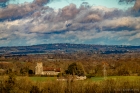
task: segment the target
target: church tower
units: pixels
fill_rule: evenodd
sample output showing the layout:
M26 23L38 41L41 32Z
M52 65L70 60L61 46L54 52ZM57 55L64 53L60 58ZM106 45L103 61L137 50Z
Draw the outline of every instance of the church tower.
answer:
M43 66L42 62L38 62L35 68L35 75L42 75L43 73Z

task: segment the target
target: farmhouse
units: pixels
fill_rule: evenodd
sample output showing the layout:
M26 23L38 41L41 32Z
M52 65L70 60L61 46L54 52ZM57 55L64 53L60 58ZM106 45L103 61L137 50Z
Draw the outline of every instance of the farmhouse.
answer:
M35 68L35 75L58 75L59 74L61 69L59 68L53 68L43 67L43 66L42 62L38 62Z

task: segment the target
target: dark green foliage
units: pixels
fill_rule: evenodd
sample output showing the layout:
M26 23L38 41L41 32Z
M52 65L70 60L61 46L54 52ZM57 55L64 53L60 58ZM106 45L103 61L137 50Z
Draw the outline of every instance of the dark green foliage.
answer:
M87 74L86 77L88 78L95 77L95 75L93 74Z
M31 93L41 93L38 87L36 86L32 86L32 88L30 92Z
M83 68L81 64L77 63L71 63L73 64L69 65L68 69L66 70L66 74L76 75L80 76L84 76L85 74L84 68Z
M132 78L131 80L121 79L121 80L114 78L111 80L105 80L103 79L97 83L96 80L87 79L83 81L77 81L73 80L65 81L55 81L54 79L51 81L46 80L42 82L37 81L32 81L28 80L28 77L24 77L28 75L26 74L31 74L34 72L35 64L38 60L38 58L40 62L44 62L44 66L56 67L60 67L62 70L58 77L64 77L75 75L84 75L86 70L87 76L86 74L87 78L88 78L96 76L103 76L103 68L102 61L106 61L109 65L106 67L107 71L107 76L129 75L133 76L134 75L140 75L140 53L134 54L122 54L116 55L118 54L106 55L107 54L102 55L98 54L94 55L89 55L85 53L81 53L75 54L56 54L38 55L34 55L22 56L18 57L19 60L15 59L14 57L0 58L0 60L5 60L3 61L8 62L10 63L5 63L2 61L5 65L1 65L1 70L5 71L4 72L4 75L8 75L10 76L5 79L0 78L0 93L37 93L69 93L120 93L131 93L139 93L140 91L140 80L136 78L136 80ZM9 74L14 72L17 71L18 75L22 75L24 76L18 76L21 78L16 78L14 74ZM71 74L72 75L67 75L65 76L65 69L67 74ZM43 75L39 77L45 77L45 75ZM71 63L73 62L78 62L76 63ZM30 61L33 60L32 62Z
M29 70L28 73L30 75L34 74L33 70Z
M56 76L59 77L65 76L64 75L64 73L60 73Z
M5 84L4 80L0 80L0 93L5 93L6 91L4 85Z
M129 74L129 72L124 68L122 68L118 70L118 75L121 76L128 76Z
M0 93L139 93L140 91L140 80L139 78L135 78L135 80L121 79L109 79L103 80L99 82L95 82L90 80L90 79L82 81L69 80L63 81L52 81L38 82L30 81L28 77L21 77L15 80L14 76L10 75L7 80L0 80Z
M16 78L14 73L10 73L8 78L9 79L5 81L5 91L8 93L14 89L16 81Z
M26 67L20 69L20 73L23 75L27 75L29 73L29 69Z
M7 68L6 74L9 74L13 72L11 68L9 68L8 70Z

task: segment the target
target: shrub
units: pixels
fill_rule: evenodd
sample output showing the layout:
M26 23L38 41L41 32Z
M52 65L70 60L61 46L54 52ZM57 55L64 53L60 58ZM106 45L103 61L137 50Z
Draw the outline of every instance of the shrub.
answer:
M66 74L76 75L80 76L84 76L85 74L84 68L83 68L82 64L78 63L73 62L75 63L70 64L68 68L65 72L66 72Z
M30 93L41 93L41 92L38 87L33 85L31 89Z

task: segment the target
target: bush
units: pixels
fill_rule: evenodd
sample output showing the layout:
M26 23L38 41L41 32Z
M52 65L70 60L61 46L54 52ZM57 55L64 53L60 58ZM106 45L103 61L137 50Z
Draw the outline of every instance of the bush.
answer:
M41 93L41 92L37 86L32 86L30 93Z
M66 72L66 74L76 75L80 76L84 76L85 74L84 68L83 68L82 64L78 63L73 62L75 63L70 64L68 68L65 72Z
M5 91L8 93L12 90L14 89L16 81L16 78L14 73L10 73L8 78L9 79L5 81Z
M88 78L95 77L95 75L91 74L87 74L86 77Z

